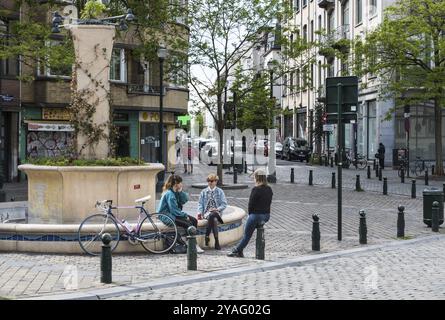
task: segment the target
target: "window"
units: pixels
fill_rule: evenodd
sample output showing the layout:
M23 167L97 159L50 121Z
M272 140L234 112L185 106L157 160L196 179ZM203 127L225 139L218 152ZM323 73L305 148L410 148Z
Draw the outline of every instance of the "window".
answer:
M318 31L320 32L322 29L322 17L320 14L318 17ZM321 34L319 34L319 40L321 40Z
M303 8L306 7L307 3L307 0L303 0L302 3Z
M170 86L183 87L187 87L188 83L188 72L187 57L176 55L172 55L168 61L168 81Z
M9 57L9 58L1 60L0 61L0 76L17 76L19 70L18 66L19 66L17 57ZM9 29L9 25L7 20L1 20L0 18L0 41L4 42L4 45L7 45L8 39Z
M303 69L303 76L302 74L303 80L303 89L304 91L307 90L308 82L308 66L304 66Z
M362 22L362 0L356 0L356 24L358 24Z
M292 72L290 74L290 92L292 93L294 90L294 76Z
M55 77L60 77L67 78L71 77L72 71L72 65L63 65L53 66L47 64L49 63L45 63L39 62L38 65L38 76ZM57 51L56 47L61 46L63 45L62 41L58 40L50 40L47 44L47 46L54 47Z
M377 0L368 0L370 1L369 4L369 13L370 17L374 16L377 12Z
M118 48L114 48L112 54L110 66L110 80L120 82L126 82L126 68L125 49Z
M334 23L334 15L332 10L327 16L327 32L329 33L333 32L335 28Z
M307 29L307 25L304 25L303 28L303 43L307 43L307 35L308 37L307 31L308 33Z
M295 80L296 82L296 87L297 91L300 91L300 69L297 69L296 72Z
M311 88L313 88L314 84L314 64L311 64L310 77Z
M319 87L322 86L322 72L321 61L319 61L318 64L318 85Z
M296 12L298 12L300 8L299 6L300 2L300 0L294 0L294 7Z
M284 88L283 93L283 97L287 96L287 75L284 75L283 80L283 84Z
M311 20L310 25L310 29L311 35L310 40L311 38L311 42L314 42L314 24L313 20Z
M342 6L342 26L349 25L349 1L345 1Z

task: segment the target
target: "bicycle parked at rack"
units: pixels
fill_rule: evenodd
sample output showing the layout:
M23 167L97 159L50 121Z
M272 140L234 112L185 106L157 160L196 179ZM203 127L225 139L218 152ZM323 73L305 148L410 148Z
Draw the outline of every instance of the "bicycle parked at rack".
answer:
M400 161L400 164L398 172L398 176L401 177L401 172L403 168L405 175L409 169L411 173L416 176L420 176L425 170L429 168L429 165L426 164L424 159L418 156L417 155L416 159L410 167L408 160L408 159L405 158Z
M346 167L347 165L348 169L351 164L357 168L358 169L364 169L367 167L368 163L367 158L363 155L359 153L357 153L355 159L352 158L350 154L350 152L346 151Z
M112 207L112 200L96 201L96 208L103 212L94 214L84 219L80 225L78 231L78 239L80 246L84 252L90 255L100 255L102 248L101 235L108 232L112 236L111 247L111 251L115 250L121 239L126 239L133 245L140 243L146 251L153 253L163 253L167 252L175 245L178 235L177 227L174 221L165 214L157 213L150 214L144 207L145 203L150 200L151 196L147 196L143 198L135 200L136 203L140 203L140 205L132 206ZM137 223L132 226L112 212L117 209L138 209L139 213Z

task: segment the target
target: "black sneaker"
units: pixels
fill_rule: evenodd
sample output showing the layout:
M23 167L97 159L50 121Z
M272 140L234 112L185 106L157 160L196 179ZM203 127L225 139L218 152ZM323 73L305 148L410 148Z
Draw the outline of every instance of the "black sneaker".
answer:
M231 257L244 257L243 253L242 251L238 251L235 249L226 256Z

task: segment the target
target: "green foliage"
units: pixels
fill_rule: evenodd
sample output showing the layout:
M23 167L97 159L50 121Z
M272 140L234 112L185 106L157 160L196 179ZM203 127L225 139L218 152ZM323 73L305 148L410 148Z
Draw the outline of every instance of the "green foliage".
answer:
M102 16L105 12L107 8L105 5L100 2L96 0L89 0L85 5L81 13L81 19L97 19L102 17Z
M25 163L30 164L48 166L131 166L148 165L142 162L138 159L131 158L127 157L121 158L112 158L91 160L81 159L75 159L63 157L55 157L51 158L29 158L25 160Z

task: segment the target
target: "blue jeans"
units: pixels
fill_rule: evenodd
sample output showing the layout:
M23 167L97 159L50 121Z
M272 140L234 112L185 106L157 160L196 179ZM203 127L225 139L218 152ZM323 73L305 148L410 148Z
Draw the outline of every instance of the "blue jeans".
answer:
M243 250L247 245L251 238L253 233L256 228L261 222L265 223L269 221L270 217L270 214L249 214L249 216L246 222L243 238L237 246L236 249L238 252L243 251Z

